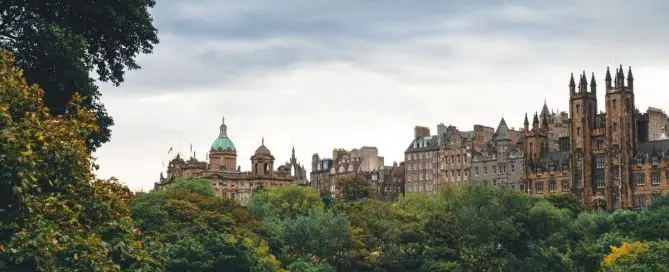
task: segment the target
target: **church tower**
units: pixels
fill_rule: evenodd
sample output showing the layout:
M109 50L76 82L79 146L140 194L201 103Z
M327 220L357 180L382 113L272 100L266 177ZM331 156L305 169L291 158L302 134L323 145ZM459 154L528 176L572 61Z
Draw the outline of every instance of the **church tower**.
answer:
M633 87L633 78L631 66L628 71L626 80L622 64L619 69L617 68L613 79L608 67L605 82L606 95L605 93L606 107L606 136L607 149L606 164L609 168L605 170L606 176L607 195L611 201L607 201L609 210L621 208L633 208L631 186L632 181L631 170L632 160L637 141L636 137L637 133L634 96Z
M526 128L523 133L524 155L525 156L524 171L526 178L524 182L527 192L532 192L532 188L536 188L536 180L531 177L537 177L537 173L541 173L542 170L541 165L541 159L543 154L548 151L548 127L544 128L540 127L539 114L535 112L533 119L531 131L529 128L529 123L526 116L524 124ZM534 176L530 174L534 172Z
M588 85L585 71L579 77L578 91L572 73L569 84L570 100L570 104L571 134L571 142L570 146L572 157L571 156L572 191L578 193L579 197L583 200L584 204L589 205L594 196L592 170L593 166L592 145L592 132L595 128L595 121L597 112L596 84L594 81L594 74L591 83L591 88L588 92Z

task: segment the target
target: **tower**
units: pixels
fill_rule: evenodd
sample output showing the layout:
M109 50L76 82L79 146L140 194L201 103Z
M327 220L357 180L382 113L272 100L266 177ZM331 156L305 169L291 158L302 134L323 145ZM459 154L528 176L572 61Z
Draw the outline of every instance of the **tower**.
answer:
M541 155L548 150L548 129L539 127L539 118L538 113L534 113L532 130L525 130L523 134L524 154L524 167L525 179L524 181L526 189L530 191L535 187L536 180L531 177L537 177L537 172L542 171L541 166Z
M594 79L591 85L591 89L589 92L586 75L584 71L579 80L578 90L575 89L574 79L572 74L570 80L570 100L569 111L571 120L570 129L571 140L570 149L572 156L570 162L570 166L572 177L572 191L578 194L583 200L584 204L589 205L594 194L592 183L592 172L593 160L591 151L592 147L591 136L592 132L595 128L595 122L597 110L597 102Z
M629 68L627 78L627 87L625 84L625 77L622 65L616 71L614 81L614 86L611 86L611 76L609 68L607 66L605 104L607 114L606 117L606 132L605 139L609 156L606 156L606 165L609 167L605 171L606 190L607 196L610 200L607 204L609 209L626 208L633 208L631 186L632 178L630 169L636 148L637 138L636 140L637 132L633 86L633 77L631 67Z
M261 146L257 148L254 154L251 158L252 166L252 172L257 175L266 176L273 174L273 164L275 159L268 148L264 144L264 137L261 142Z
M209 169L215 171L229 171L234 172L237 165L237 154L236 149L233 143L229 138L227 134L227 127L225 123L225 119L223 116L222 122L219 128L219 135L212 144L209 154Z

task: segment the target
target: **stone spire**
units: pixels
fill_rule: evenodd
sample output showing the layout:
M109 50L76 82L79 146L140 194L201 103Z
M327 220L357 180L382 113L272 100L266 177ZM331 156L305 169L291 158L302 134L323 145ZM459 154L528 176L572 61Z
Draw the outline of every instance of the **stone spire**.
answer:
M590 87L592 93L596 93L596 87L597 85L595 81L595 76L593 71L591 78Z
M569 84L570 94L575 94L575 89L576 91L575 85L576 87L575 83L573 73L571 73L570 80Z
M631 66L629 66L628 74L627 78L628 88L631 90L629 91L633 91L633 84L634 78L633 78Z
M226 118L222 117L222 122L220 126L220 132L219 137L227 137L227 126L225 124L225 119Z
M524 126L525 130L529 130L529 122L527 113L525 113L524 124Z

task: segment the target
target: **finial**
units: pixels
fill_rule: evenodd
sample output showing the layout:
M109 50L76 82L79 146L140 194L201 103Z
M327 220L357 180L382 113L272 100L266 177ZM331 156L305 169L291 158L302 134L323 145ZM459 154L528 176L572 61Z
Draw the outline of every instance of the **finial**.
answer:
M633 78L631 66L629 66L628 75L628 80L633 80Z
M262 137L261 141L261 145L264 146L264 137Z
M607 66L607 70L605 78L606 81L611 81L611 77L610 70L609 66Z
M575 83L573 73L571 73L569 86L572 87L576 86L575 85Z

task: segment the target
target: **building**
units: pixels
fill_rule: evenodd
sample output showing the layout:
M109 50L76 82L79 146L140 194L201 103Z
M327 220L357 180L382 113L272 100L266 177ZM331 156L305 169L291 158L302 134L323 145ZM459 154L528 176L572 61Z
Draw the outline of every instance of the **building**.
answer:
M440 181L439 176L440 175L439 164L440 140L438 136L431 136L429 128L417 125L414 129L414 139L405 152L405 180L406 192L430 192L437 187Z
M595 205L610 210L635 208L642 208L664 193L668 189L665 152L669 152L669 144L661 130L666 128L666 117L650 119L651 114L657 117L657 111L650 111L644 115L640 114L634 104L634 79L630 68L626 78L622 66L616 71L613 79L608 67L605 78L605 112L598 111L597 98L597 86L593 72L589 86L585 72L580 76L578 90L572 74L569 84L570 106L569 113L570 130L568 136L558 137L558 150L550 150L550 129L546 116L535 114L531 130L526 118L524 135L525 171L525 181L528 193L545 195L558 192L573 192L587 205ZM655 141L647 141L654 138L659 127L660 132Z
M274 170L275 158L264 144L264 138L250 160L252 171L240 171L241 167L237 165L237 149L227 134L227 128L223 118L219 134L212 144L208 156L208 162L198 160L192 155L186 162L179 154L169 162L166 177L161 172L159 182L155 183L155 188L161 188L170 184L179 178L198 178L210 180L215 189L217 196L225 197L237 200L244 205L251 196L253 189L261 185L267 187L287 186L294 183L303 183L306 178L306 170L296 161L294 149L290 161Z
M312 159L311 186L322 192L330 192L335 198L341 195L340 189L338 187L338 182L352 177L355 175L362 175L372 182L371 178L378 174L378 170L382 170L384 163L384 157L378 155L378 149L375 147L363 146L362 148L349 151L339 148L333 150L332 159L320 159L319 154L313 154Z
M483 146L474 149L472 156L470 179L473 181L488 181L494 184L507 186L519 190L524 191L525 187L523 180L524 176L524 150L522 132L517 131L509 128L504 118L502 118L491 139Z

